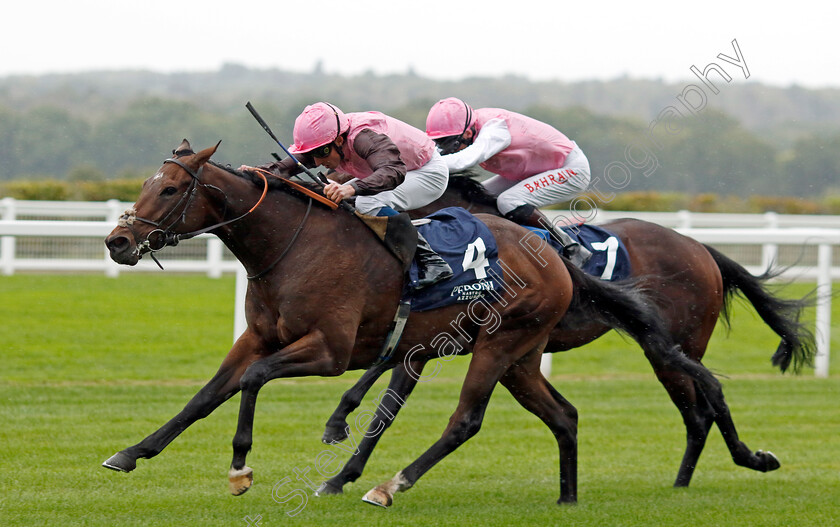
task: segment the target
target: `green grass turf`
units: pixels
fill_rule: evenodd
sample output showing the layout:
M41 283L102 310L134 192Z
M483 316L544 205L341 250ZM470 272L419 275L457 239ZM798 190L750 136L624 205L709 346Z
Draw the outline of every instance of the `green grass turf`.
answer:
M246 525L260 515L260 525L656 525L832 525L840 518L840 375L818 380L809 371L800 376L780 375L768 362L779 341L749 309L735 309L732 334L716 333L705 363L728 377L721 380L741 437L751 448L773 450L782 461L782 469L765 475L734 466L718 432L713 431L689 489L671 489L684 445L684 429L679 416L636 345L612 334L582 349L554 356L552 382L580 411L579 505L559 507L555 503L559 492L556 444L544 424L520 408L501 386L494 394L481 432L430 471L409 492L398 494L390 511L360 502L361 494L407 465L437 439L455 405L467 359L443 363L438 377L419 386L373 456L365 474L339 497L314 498L294 472L307 470L316 482L316 458L324 451L337 453L336 464L346 457L339 447L320 444L323 424L341 394L360 374L353 371L338 379L274 380L260 392L250 464L255 470L255 486L241 498L228 495L226 479L239 396L185 432L154 460L140 460L137 470L127 475L102 469L99 463L121 448L134 444L174 415L217 368L232 340L233 280L160 273L107 278L93 275L20 275L0 278L0 311L3 365L0 371L0 525ZM280 499L298 488L309 500L294 518L287 515L301 501ZM805 294L809 286L795 285L788 295ZM373 392L359 410L373 409ZM834 303L833 321L840 320L840 306ZM833 350L838 350L838 331L832 332Z

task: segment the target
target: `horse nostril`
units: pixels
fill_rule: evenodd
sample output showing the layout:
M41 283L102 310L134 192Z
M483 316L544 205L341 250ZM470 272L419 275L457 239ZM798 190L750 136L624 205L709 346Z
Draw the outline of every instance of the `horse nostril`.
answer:
M129 240L124 236L117 236L106 239L106 247L111 251L117 252L121 252L127 250L130 244Z

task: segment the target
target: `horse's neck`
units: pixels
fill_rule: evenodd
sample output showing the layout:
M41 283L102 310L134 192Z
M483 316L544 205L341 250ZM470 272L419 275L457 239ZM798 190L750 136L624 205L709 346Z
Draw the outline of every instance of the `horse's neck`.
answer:
M281 192L269 190L260 202L263 191L262 186L255 185L252 181L229 173L217 167L211 168L208 164L205 171L209 183L216 187L220 188L226 201L217 205L219 210L225 210L224 216L217 219L219 223L235 220L212 231L250 272L252 266L259 266L264 254L276 245L285 246L287 226L281 224L296 222L295 218L302 217L303 213L298 214L299 203L295 203L293 198Z
M342 237L352 236L357 229L366 229L361 223L344 212L329 210L307 198L292 194L284 190L270 190L258 207L248 212L259 199L262 189L247 181L237 182L225 189L228 199L227 219L244 216L240 219L219 229L216 234L252 276L267 270L295 265L301 252L314 254L313 258L319 258L333 250L335 236L340 232ZM328 256L324 256L324 266L329 265Z

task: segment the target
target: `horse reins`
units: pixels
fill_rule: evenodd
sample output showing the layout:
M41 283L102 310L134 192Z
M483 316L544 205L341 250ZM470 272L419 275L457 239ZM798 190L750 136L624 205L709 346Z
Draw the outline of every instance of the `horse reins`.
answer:
M312 206L313 199L320 198L319 201L327 203L335 209L338 206L334 202L327 200L306 188L283 178L277 178L293 187L303 191L309 197L306 211L300 223L296 229L289 243L282 253L266 268L262 271L253 275L247 276L248 281L258 279L264 276L269 272L283 259L293 246L304 226L309 216ZM267 181L266 174L274 176L270 172L255 167L255 171L266 181L266 189L267 187Z

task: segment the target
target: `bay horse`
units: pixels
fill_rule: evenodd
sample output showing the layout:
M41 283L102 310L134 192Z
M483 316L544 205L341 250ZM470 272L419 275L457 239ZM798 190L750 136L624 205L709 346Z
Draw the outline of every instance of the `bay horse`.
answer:
M771 361L784 372L792 365L795 371L812 362L815 352L814 335L798 321L801 310L811 304L810 298L791 300L777 298L764 284L780 272L770 270L757 277L715 249L659 225L635 219L619 219L600 225L621 239L630 254L633 276L639 287L659 308L673 339L693 361L701 362L718 319L729 326L729 309L732 298L739 294L748 300L762 319L782 340ZM682 374L663 371L652 361L655 374L680 412L686 429L686 448L674 483L674 487L688 487L713 423L717 425L736 465L764 472L778 469L781 465L774 454L759 450L754 453L739 438L727 406L716 409L711 406L702 387L691 382ZM401 407L396 401L404 401L414 388L423 369L422 361L395 365L387 392L395 396L383 398L368 429L355 452L339 473L322 484L317 493L324 495L341 493L344 485L359 477L381 435L390 425ZM459 206L476 213L499 215L495 196L489 195L468 171L460 175L451 175L449 186L441 198L425 207L411 212L412 217L422 217L444 207ZM574 305L551 333L545 352L566 351L590 343L610 330L607 326L575 311ZM364 396L374 383L391 365L380 365L369 370L342 397L337 408L327 421L323 441L328 444L346 439L348 432L346 416L359 406Z
M219 144L195 153L186 139L145 183L133 208L126 211L105 241L114 262L133 266L143 256L205 231L217 235L249 272L246 300L247 329L235 342L215 375L174 418L138 443L118 452L102 463L106 468L127 472L135 469L137 458L153 458L190 425L207 415L237 392L242 391L229 475L229 492L243 495L253 484L253 470L245 464L251 446L255 406L259 389L271 379L304 376L337 376L348 370L368 368L375 363L404 288L404 267L356 216L313 202L311 195L287 188L279 179L270 181L251 172L242 173L209 161ZM495 302L477 300L412 314L391 361L404 362L409 350L420 351L412 357L423 361L440 355L440 348L429 343L448 335L455 322L471 344L472 355L457 406L440 439L403 470L365 495L365 501L389 507L396 492L409 489L424 473L478 432L488 401L497 382L505 386L522 406L539 417L555 436L560 453L560 504L577 501L577 412L539 373L540 357L550 334L573 302L581 303L575 311L625 331L640 341L658 369L686 379L686 387L701 384L714 407L724 404L718 381L705 367L687 358L670 341L656 310L645 302L631 284L607 284L587 276L556 255L538 260L518 242L529 231L496 216L478 216L495 238L500 260L505 261L505 287Z

